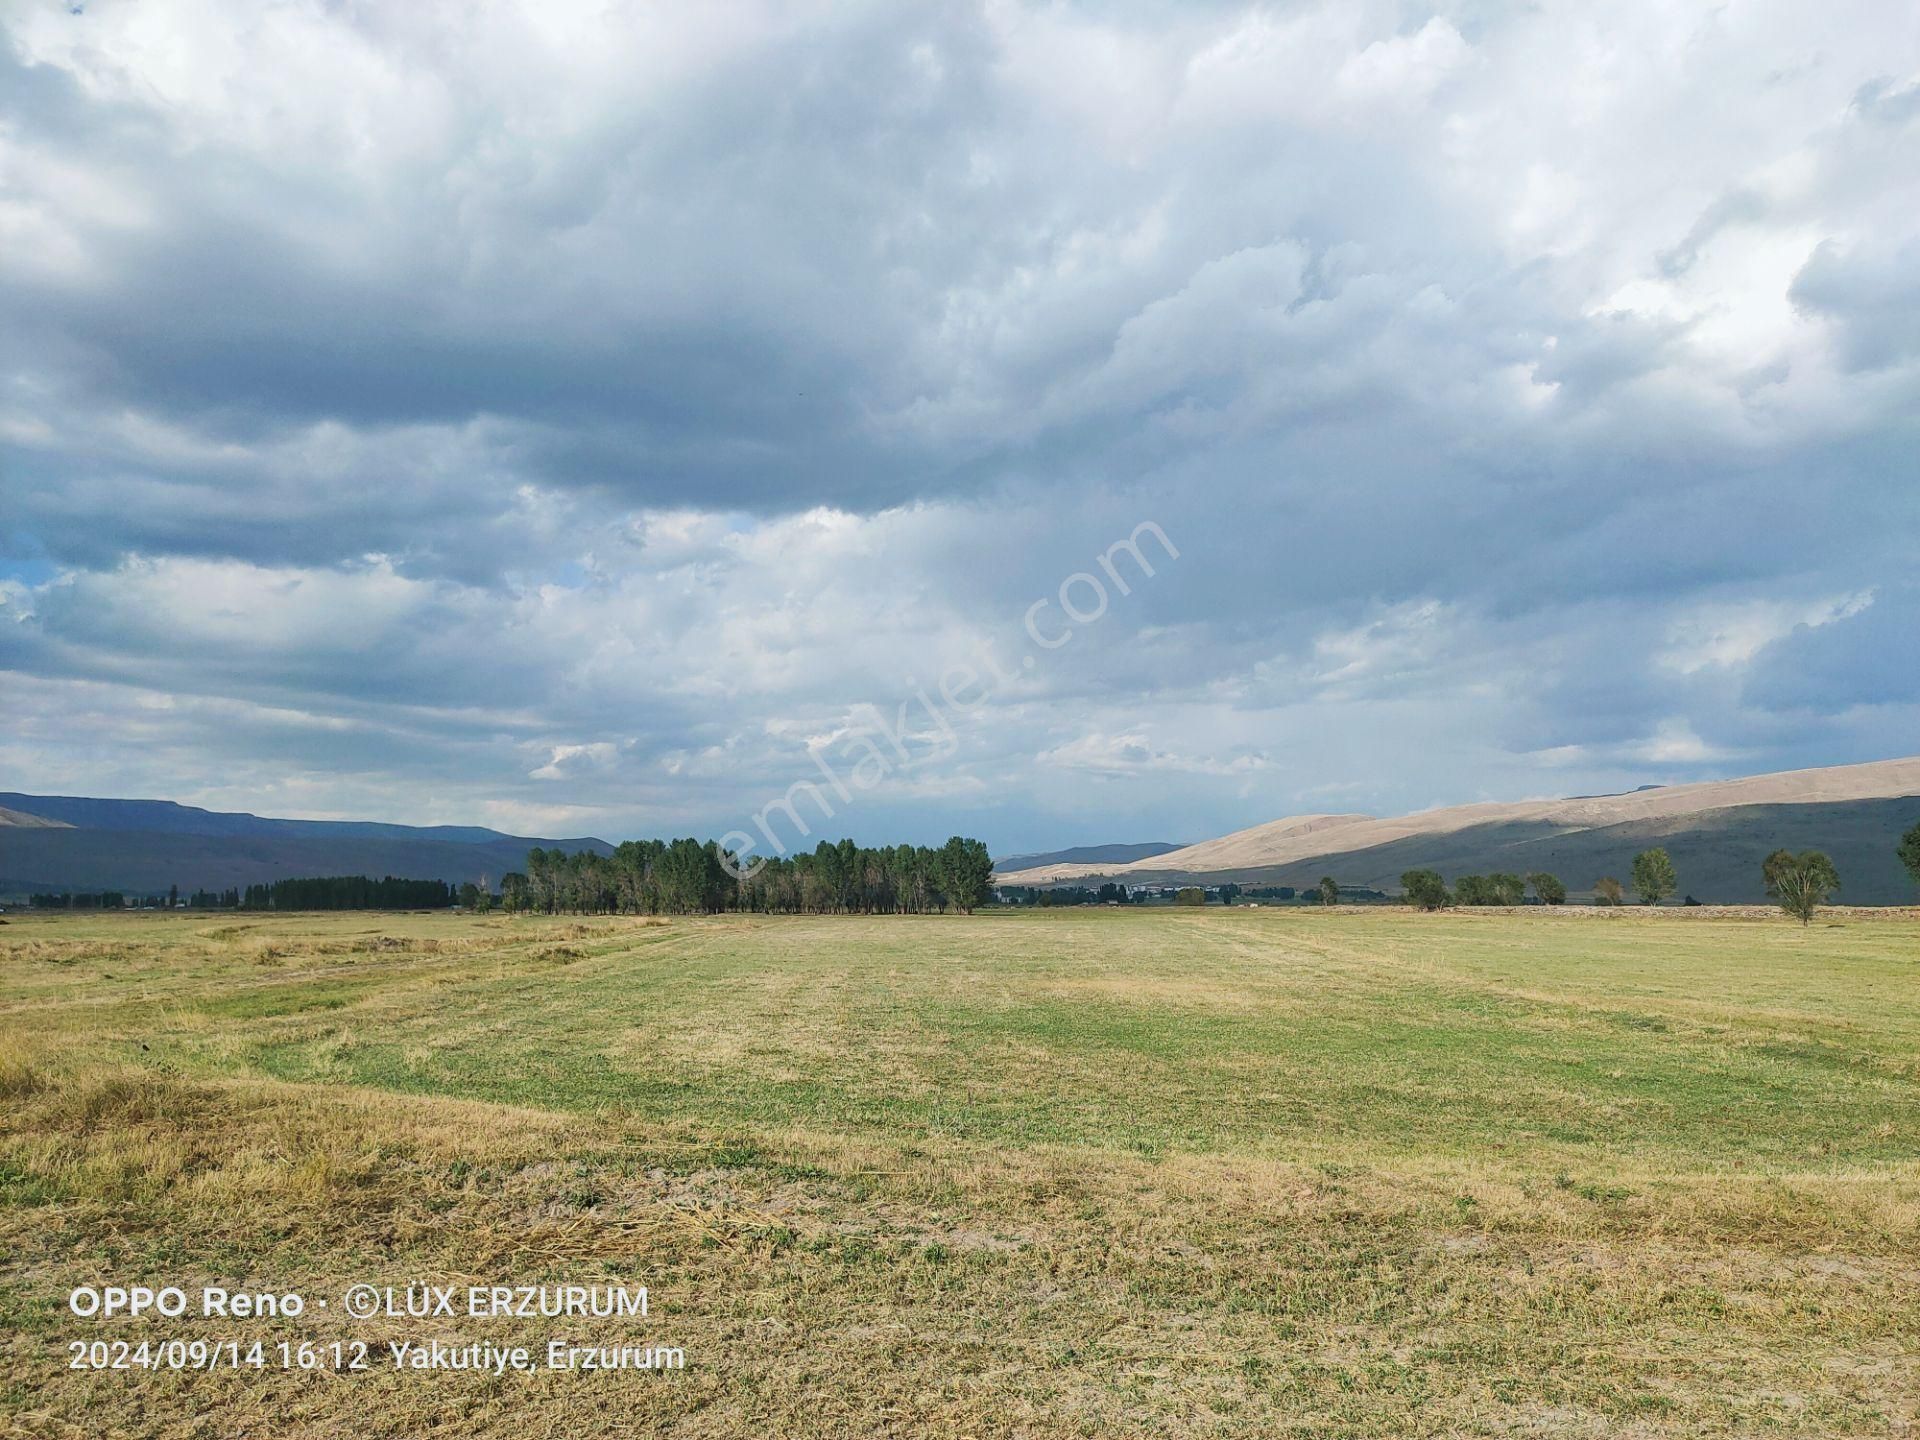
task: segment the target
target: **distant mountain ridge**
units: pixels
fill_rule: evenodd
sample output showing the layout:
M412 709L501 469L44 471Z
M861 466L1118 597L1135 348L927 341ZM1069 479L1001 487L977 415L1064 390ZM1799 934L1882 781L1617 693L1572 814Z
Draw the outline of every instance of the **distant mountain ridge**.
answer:
M1176 842L1143 842L1141 843L1080 846L1049 852L1013 855L994 860L996 868L1011 870L1061 864L1126 863L1166 854L1185 847Z
M383 822L301 820L212 811L165 801L0 793L0 897L48 891L115 889L137 893L226 888L295 877L358 874L463 882L490 880L524 868L526 852L534 846L612 853L613 846L595 837L552 839L517 836L475 825L416 827Z
M222 836L281 836L419 839L471 845L518 838L490 828L470 826L413 826L384 822L287 819L257 816L247 812L215 812L170 801L34 795L0 791L0 808L82 829ZM573 845L603 842L578 839L539 843Z
M1763 898L1758 862L1774 848L1820 848L1831 853L1843 878L1842 900L1874 904L1910 902L1915 891L1892 853L1900 833L1920 818L1920 756L1692 784L1646 787L1616 795L1461 805L1387 818L1356 814L1293 815L1154 857L1121 864L1051 864L998 874L1001 883L1026 885L1108 879L1138 884L1212 882L1307 885L1330 873L1343 883L1395 890L1405 869L1434 868L1450 880L1464 873L1551 871L1582 894L1603 874L1626 879L1633 853L1653 845L1668 847L1680 871L1681 890L1703 901L1746 902Z

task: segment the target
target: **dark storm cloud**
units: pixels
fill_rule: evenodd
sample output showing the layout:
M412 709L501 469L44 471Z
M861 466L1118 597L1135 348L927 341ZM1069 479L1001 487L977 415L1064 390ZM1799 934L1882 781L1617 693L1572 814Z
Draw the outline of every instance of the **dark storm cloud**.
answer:
M1824 240L1795 278L1791 292L1794 302L1831 321L1838 331L1844 364L1851 370L1881 370L1920 357L1920 242L1889 243L1877 237L1854 251Z
M1478 225L1438 199L1416 158L1357 136L1291 133L1260 114L1219 120L1194 142L1096 158L1004 81L977 23L956 10L927 27L867 17L834 32L744 48L707 72L626 101L555 149L538 150L478 104L457 106L432 154L343 175L331 154L268 146L242 133L183 136L123 101L106 124L41 65L8 116L30 143L70 152L78 136L105 182L125 187L146 211L142 223L91 229L84 276L66 283L23 272L1 291L19 357L37 356L79 408L126 406L169 417L210 439L255 447L297 426L329 422L364 430L491 423L499 467L544 485L600 489L635 504L728 502L766 512L825 502L865 508L994 484L1015 464L1130 471L1140 453L1192 445L1195 422L1240 427L1372 409L1401 400L1407 366L1366 363L1369 331L1411 363L1479 368L1489 318L1516 337L1496 344L1517 359L1542 327L1498 291L1470 292L1499 263ZM1408 297L1436 282L1469 292L1461 312L1422 333ZM48 488L63 478L45 457L15 454L12 463ZM1149 230L1161 238L1131 254L1129 233ZM1410 225L1420 246L1378 240Z
M1838 706L1920 706L1920 587L1910 582L1892 586L1861 611L1822 627L1800 626L1767 647L1759 656L1747 684L1747 702L1763 710L1829 712Z
M85 276L66 284L15 273L2 291L16 354L52 355L63 380L96 403L149 407L247 443L297 423L455 424L483 415L526 427L515 457L534 479L612 487L635 504L705 498L724 482L740 503L776 509L823 499L869 507L917 493L946 467L938 455L895 457L868 418L913 399L909 332L925 326L945 284L1019 239L1000 218L1033 198L964 180L985 59L964 15L913 22L867 15L827 36L779 35L656 87L608 97L606 111L544 146L481 95L451 95L431 152L345 174L328 148L273 145L243 129L184 135L160 107L91 104L53 67L9 61L6 117L29 145L76 152L147 211L140 223L90 231ZM941 50L939 83L912 74L911 43L924 37Z

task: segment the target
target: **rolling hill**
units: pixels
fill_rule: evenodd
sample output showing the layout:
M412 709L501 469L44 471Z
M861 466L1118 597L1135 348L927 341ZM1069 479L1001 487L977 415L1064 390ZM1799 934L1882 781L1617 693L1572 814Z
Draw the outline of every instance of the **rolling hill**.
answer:
M1186 847L1170 842L1145 842L1141 843L1081 846L1050 852L1014 855L994 860L996 869L1012 871L1067 864L1117 864L1152 858Z
M32 795L0 791L0 896L15 897L40 891L105 890L153 894L176 884L184 891L227 888L298 876L367 874L476 883L524 868L526 853L533 846L612 851L610 844L597 838L551 839L515 836L487 828L455 826L414 827L378 822L297 820L205 810L166 801Z
M0 828L66 828L66 822L26 813L0 806Z
M1674 858L1683 891L1707 903L1761 900L1760 860L1774 848L1820 848L1832 855L1845 885L1841 898L1860 904L1910 902L1915 889L1892 853L1899 834L1920 819L1920 757L1902 759L1564 799L1476 803L1387 818L1350 814L1315 814L1288 817L1160 855L1122 864L1050 864L999 873L1001 883L1029 885L1111 879L1134 883L1218 883L1308 885L1331 873L1342 883L1397 891L1404 870L1433 867L1450 880L1464 873L1549 871L1561 876L1576 894L1588 893L1601 874L1626 878L1635 851L1662 844Z

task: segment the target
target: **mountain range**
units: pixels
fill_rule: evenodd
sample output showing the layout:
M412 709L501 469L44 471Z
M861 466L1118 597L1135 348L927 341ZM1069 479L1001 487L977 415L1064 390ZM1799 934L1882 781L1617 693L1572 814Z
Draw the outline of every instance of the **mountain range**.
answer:
M19 897L30 893L88 890L158 893L178 884L182 891L219 890L292 877L361 874L463 882L497 881L502 874L524 869L527 851L534 846L612 851L610 844L597 838L550 839L516 836L478 826L417 827L376 822L282 819L200 809L167 801L112 799L0 792L0 897Z
M1003 884L1042 885L1111 880L1132 884L1312 885L1328 873L1345 885L1397 891L1403 871L1431 867L1450 881L1469 873L1550 871L1578 898L1603 875L1628 879L1633 854L1658 844L1674 859L1682 892L1707 903L1761 900L1760 861L1775 848L1829 852L1843 878L1842 900L1864 904L1909 903L1916 891L1893 853L1900 834L1920 820L1920 756L1685 785L1649 786L1621 794L1459 805L1386 818L1362 814L1293 815L1189 846L1160 842L1086 846L1000 858L995 873ZM0 899L42 891L220 889L298 876L367 874L478 883L523 868L533 846L612 852L611 844L595 837L557 839L517 836L482 827L285 819L201 809L172 802L0 793Z
M1398 891L1400 874L1414 868L1434 868L1450 881L1467 873L1547 871L1558 875L1575 895L1587 895L1603 874L1627 880L1633 854L1655 845L1667 848L1675 863L1682 892L1705 902L1741 903L1762 900L1761 860L1775 848L1825 850L1843 878L1842 900L1865 905L1911 902L1916 890L1893 853L1900 835L1920 818L1920 756L1673 786L1650 786L1622 794L1453 806L1385 819L1363 814L1308 814L1285 817L1202 843L1123 863L1051 861L997 872L1000 883L1030 885L1111 880L1132 884L1311 885L1330 873L1342 884Z

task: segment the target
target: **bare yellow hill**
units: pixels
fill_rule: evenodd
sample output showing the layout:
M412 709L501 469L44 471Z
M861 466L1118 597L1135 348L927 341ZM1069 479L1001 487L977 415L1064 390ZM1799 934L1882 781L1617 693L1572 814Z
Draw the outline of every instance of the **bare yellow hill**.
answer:
M53 820L19 811L0 807L0 827L42 829L64 829L73 828L64 822Z
M1000 875L1001 883L1032 885L1079 878L1172 873L1206 874L1284 865L1323 855L1350 853L1411 838L1444 835L1474 827L1528 822L1553 826L1570 832L1639 821L1666 820L1738 806L1829 803L1920 795L1920 758L1915 757L1656 788L1615 795L1466 804L1389 818L1360 815L1308 815L1287 817L1161 855L1125 864L1053 866Z

